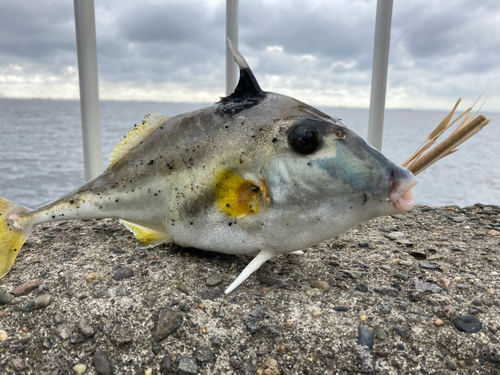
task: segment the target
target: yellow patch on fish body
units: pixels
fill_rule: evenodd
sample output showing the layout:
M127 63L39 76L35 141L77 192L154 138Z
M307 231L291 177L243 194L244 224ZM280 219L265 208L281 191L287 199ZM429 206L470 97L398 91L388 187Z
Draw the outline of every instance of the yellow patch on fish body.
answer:
M249 214L254 214L258 212L262 202L267 208L270 201L268 189L264 179L260 178L260 186L249 179L245 179L235 172L226 168L222 168L216 172L215 184L216 202L221 211L232 217L239 218L243 217Z

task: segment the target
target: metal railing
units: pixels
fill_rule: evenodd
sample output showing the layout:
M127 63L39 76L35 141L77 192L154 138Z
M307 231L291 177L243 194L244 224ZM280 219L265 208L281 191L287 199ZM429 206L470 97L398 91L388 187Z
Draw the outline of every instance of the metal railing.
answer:
M98 83L94 0L74 0L75 18L80 90L80 96L85 172L85 180L93 178L102 172L102 151L101 144ZM377 5L374 50L368 136L368 142L380 150L382 146L382 141L388 62L393 0L378 0ZM239 0L226 0L226 35L238 48L238 28ZM234 62L230 51L226 43L226 94L230 95L236 86L239 74L237 66Z

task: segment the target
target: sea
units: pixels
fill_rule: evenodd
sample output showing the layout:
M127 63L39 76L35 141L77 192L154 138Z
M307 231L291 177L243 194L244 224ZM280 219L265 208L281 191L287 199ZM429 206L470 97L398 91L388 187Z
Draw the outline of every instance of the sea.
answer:
M14 99L0 98L0 196L27 207L34 208L53 200L84 184L84 173L80 108L79 102L68 100ZM480 132L464 143L457 152L439 161L417 176L418 184L414 190L416 203L433 206L457 205L463 207L477 203L500 205L500 113L482 113L492 121ZM446 115L446 111L398 110L386 110L383 137L382 152L390 159L399 164L412 154ZM146 113L157 112L171 116L208 106L214 103L180 103L108 101L102 100L100 104L103 159L103 167L106 166L108 156L115 145L135 123L140 122ZM327 114L341 118L357 133L366 140L369 109L352 108L318 107Z

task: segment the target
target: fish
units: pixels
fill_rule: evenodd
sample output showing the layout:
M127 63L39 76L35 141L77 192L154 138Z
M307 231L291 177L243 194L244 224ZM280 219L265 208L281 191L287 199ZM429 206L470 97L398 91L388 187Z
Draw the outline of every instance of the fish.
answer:
M414 206L413 187L418 183L411 172L389 160L350 129L344 121L288 96L262 90L247 62L229 39L228 44L240 71L239 82L232 93L210 106L172 117L156 113L147 114L142 122L134 126L112 151L107 167L102 174L56 200L32 210L0 197L0 277L4 277L10 270L25 241L36 227L45 223L61 220L116 218L135 235L138 247L153 247L164 243L228 254L247 254L255 256L224 292L229 294L265 262L279 255L295 253L345 232L361 223L382 215L403 213Z

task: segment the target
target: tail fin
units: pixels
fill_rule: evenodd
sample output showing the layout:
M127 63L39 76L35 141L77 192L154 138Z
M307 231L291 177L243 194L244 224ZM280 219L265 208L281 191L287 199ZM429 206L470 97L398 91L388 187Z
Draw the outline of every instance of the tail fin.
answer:
M29 209L22 207L0 197L0 278L6 275L10 270L21 248L32 230L32 228L20 228L16 226L17 217L23 212L29 211Z

